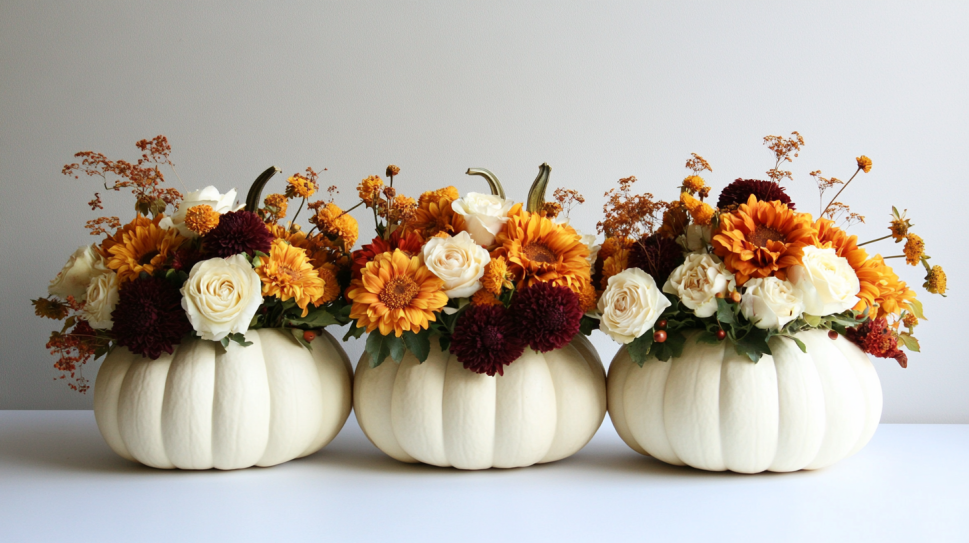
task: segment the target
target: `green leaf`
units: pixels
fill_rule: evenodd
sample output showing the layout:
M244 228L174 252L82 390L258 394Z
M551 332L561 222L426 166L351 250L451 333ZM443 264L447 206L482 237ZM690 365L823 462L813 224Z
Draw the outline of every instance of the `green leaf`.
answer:
M632 360L641 367L648 358L653 344L653 337L651 333L648 332L635 339L626 346Z
M397 363L401 362L406 352L405 344L402 338L393 335L391 336L386 336L385 343L388 345L391 358Z
M805 344L801 340L796 337L792 336L788 336L799 348L802 352L806 354L807 352L807 348Z
M758 328L752 328L747 334L742 337L735 340L735 348L738 354L747 356L754 362L758 362L763 355L772 353L766 339L769 339L769 332Z
M909 350L915 352L920 352L920 346L918 341L915 337L910 334L904 332L899 334L899 339L901 339L905 347Z
M419 333L414 333L410 331L404 332L403 337L404 343L409 351L422 363L426 360L429 355L430 347L430 330L423 330Z
M362 326L358 328L356 323L350 324L350 328L347 332L343 337L343 341L346 341L351 338L358 339L367 331L367 328Z
M243 347L247 347L252 345L253 343L246 340L245 335L241 333L231 333L222 339L227 339L237 343ZM228 344L224 344L225 347Z
M722 341L717 338L716 333L704 330L700 333L697 338L696 342L697 344L701 343L713 345L719 344Z
M221 344L223 348L227 348L229 344L230 341L228 337L223 337L220 341Z
M683 351L686 343L686 336L681 332L668 332L667 339L663 344L671 350L672 356L674 358L682 356Z
M923 313L923 307L922 302L914 298L909 302L913 313L918 319L923 320L927 320Z
M285 324L300 328L309 329L322 328L329 325L340 324L336 317L325 309L321 308L309 312L305 317L290 317L285 320Z
M816 316L807 314L804 314L802 317L805 322L813 328L819 327L821 323L821 317Z
M390 354L390 348L386 340L387 337L380 334L379 331L376 330L368 335L366 342L365 350L370 357L370 368L377 368Z
M735 323L735 316L734 311L730 303L723 298L717 298L717 320L722 323L727 324L731 324Z
M588 316L583 316L580 322L580 331L583 335L590 336L594 330L599 329L599 320Z

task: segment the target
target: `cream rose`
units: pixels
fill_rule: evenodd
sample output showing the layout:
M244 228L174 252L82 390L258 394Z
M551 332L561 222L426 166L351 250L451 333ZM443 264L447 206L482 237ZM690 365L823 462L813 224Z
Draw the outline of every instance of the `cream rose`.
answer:
M666 307L671 305L669 300L661 293L652 276L637 268L630 268L610 278L598 304L598 309L601 315L600 328L613 339L619 343L628 344L651 329Z
M84 301L89 285L97 276L110 272L104 260L92 245L86 245L78 248L71 256L58 274L50 283L48 289L49 294L66 300L68 296L72 296L78 301Z
M514 204L513 200L506 200L494 195L475 193L468 193L467 195L452 202L452 210L465 218L467 230L474 242L487 247L493 244L496 235L509 219L507 215Z
M687 226L685 232L676 238L676 242L685 249L692 252L705 252L708 245L710 245L712 234L711 228L708 226L692 224Z
M490 259L488 251L474 241L467 231L448 238L432 237L423 248L424 263L433 274L444 281L444 290L449 298L460 298L469 297L481 288L480 280Z
M237 193L235 188L222 195L215 186L208 186L201 190L188 193L179 204L175 213L170 217L163 218L159 223L160 228L176 228L183 237L194 238L199 235L192 231L184 224L187 211L191 208L198 205L209 205L215 211L221 214L242 209L244 205L235 205Z
M833 248L821 248L809 246L803 249L802 264L791 267L788 272L789 279L799 292L804 304L804 313L816 316L825 316L842 312L854 306L858 301L857 295L860 291L860 281L846 258L838 256Z
M92 328L105 330L113 328L113 321L111 315L119 299L119 292L118 277L115 272L101 273L92 280L86 292L86 300L82 315Z
M757 327L763 329L780 329L803 314L804 306L799 294L792 284L788 281L783 281L775 277L749 279L744 285L745 289L741 302L741 310L745 317Z
M183 296L182 305L193 327L203 339L219 341L231 333L245 333L262 300L260 278L243 254L238 254L225 259L215 258L199 262L192 269L187 280L181 290Z
M687 256L685 262L674 270L663 287L663 291L677 296L686 307L694 311L695 315L702 318L712 316L717 310L717 294L727 294L736 288L735 275L727 271L723 263L716 256L709 254L694 253Z

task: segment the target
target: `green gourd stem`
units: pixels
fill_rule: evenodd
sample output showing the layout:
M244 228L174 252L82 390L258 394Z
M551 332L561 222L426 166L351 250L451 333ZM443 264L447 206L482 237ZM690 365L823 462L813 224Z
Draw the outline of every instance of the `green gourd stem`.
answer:
M265 186L274 175L283 171L275 166L271 166L258 176L251 186L247 196L245 210L255 213L258 210L262 192Z
M502 186L497 177L489 170L482 168L469 168L466 173L468 175L477 175L485 178L490 187L492 195L498 196L502 199L505 199L505 194Z
M528 193L526 210L530 212L538 212L544 203L545 194L551 170L550 166L544 162L539 168L539 172Z

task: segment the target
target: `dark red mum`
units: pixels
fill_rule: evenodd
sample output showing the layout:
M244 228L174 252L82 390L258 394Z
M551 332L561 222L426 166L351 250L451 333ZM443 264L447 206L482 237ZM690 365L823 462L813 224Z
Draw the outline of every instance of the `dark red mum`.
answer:
M864 352L880 358L894 358L903 368L907 367L907 355L898 348L898 339L894 332L889 326L886 317L880 317L874 320L867 321L859 327L846 329L846 337L860 347Z
M174 346L193 329L181 305L181 295L177 287L162 277L146 277L122 284L119 293L119 300L111 316L114 323L112 331L116 336L118 344L126 347L135 353L156 360L164 352L171 354Z
M468 370L491 376L496 374L503 375L503 367L517 360L524 351L525 344L514 331L514 322L507 309L499 305L481 306L470 306L464 311L457 321L449 349Z
M629 256L628 266L641 269L651 276L659 287L662 288L672 271L684 262L683 248L672 239L655 234L643 238L632 246Z
M268 254L270 250L273 237L262 220L254 213L243 210L233 212L228 212L222 215L217 226L203 237L203 247L206 253L223 258L243 253L253 256L256 250Z
M517 292L509 309L515 326L516 333L520 335L522 341L534 350L540 352L548 352L560 348L569 343L579 331L580 323L583 313L578 297L569 288L562 286L554 286L549 283L536 283Z
M716 207L723 209L732 205L745 204L748 200L750 195L754 195L760 202L779 201L793 210L795 206L783 188L777 182L758 180L745 180L739 178L725 187L721 193Z

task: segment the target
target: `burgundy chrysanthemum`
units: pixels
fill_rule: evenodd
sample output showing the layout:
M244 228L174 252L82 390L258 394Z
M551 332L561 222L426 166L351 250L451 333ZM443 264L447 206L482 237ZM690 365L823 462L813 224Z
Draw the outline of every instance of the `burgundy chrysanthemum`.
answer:
M514 332L514 322L507 309L500 305L470 306L462 314L457 321L449 349L468 370L491 376L496 374L503 375L503 367L517 360L524 351L525 344Z
M908 360L906 354L898 348L898 338L890 327L885 317L880 317L874 320L870 320L858 327L846 329L846 337L860 347L864 352L880 358L894 358L901 366L906 369Z
M779 201L793 210L795 206L783 187L774 181L748 180L738 178L722 190L718 202L717 207L721 209L737 204L745 204L748 200L750 195L754 195L760 202Z
M217 226L203 237L203 247L208 254L224 258L243 253L252 256L256 250L268 254L274 238L267 228L264 222L254 213L243 210L233 212L228 212L222 215Z
M158 358L162 352L173 353L173 347L193 329L181 305L181 295L177 287L162 277L147 277L123 284L120 290L118 303L111 315L114 323L112 331L116 336L118 344L127 347L134 353L154 359Z
M549 283L536 283L517 292L509 309L515 326L516 333L521 337L522 341L536 351L546 352L561 348L572 340L579 331L583 311L578 296L565 286L554 286Z
M206 258L201 249L192 244L185 244L176 251L172 264L172 269L189 273L196 263Z
M632 246L628 261L629 267L636 267L648 273L654 280L658 286L662 287L674 269L684 262L683 248L672 239L654 234L643 238Z

